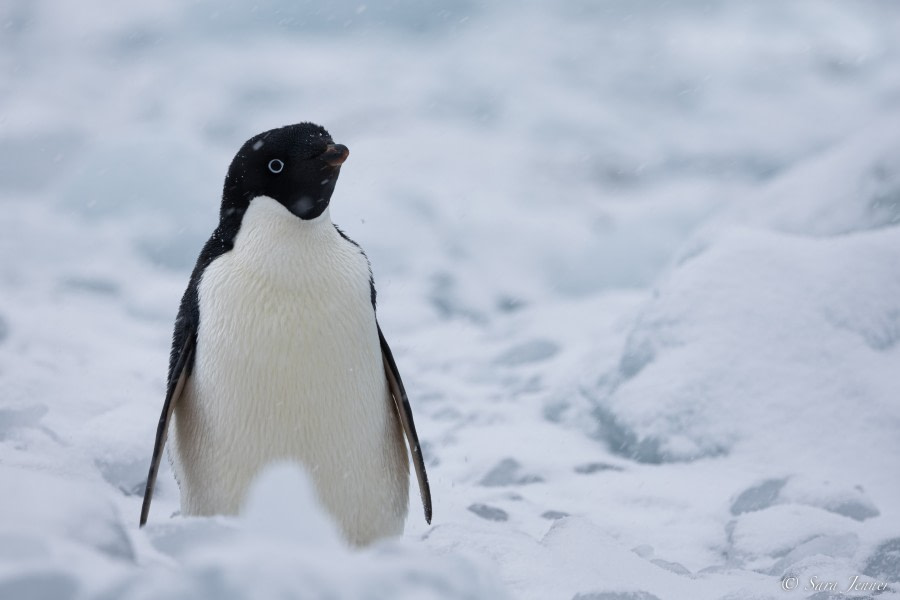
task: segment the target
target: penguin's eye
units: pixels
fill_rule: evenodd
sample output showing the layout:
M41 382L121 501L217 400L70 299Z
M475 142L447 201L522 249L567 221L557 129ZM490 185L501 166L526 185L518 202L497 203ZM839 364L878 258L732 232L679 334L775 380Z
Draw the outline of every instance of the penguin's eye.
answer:
M281 172L284 168L284 164L281 160L277 159L271 159L268 164L268 169L273 173L277 174Z

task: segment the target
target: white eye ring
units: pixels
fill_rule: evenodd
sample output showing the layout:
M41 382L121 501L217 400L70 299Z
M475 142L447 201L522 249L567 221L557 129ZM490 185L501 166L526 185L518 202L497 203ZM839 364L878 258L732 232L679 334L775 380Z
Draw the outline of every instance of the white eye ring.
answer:
M277 174L281 172L284 168L284 164L281 160L277 159L273 159L268 163L268 167L271 172Z

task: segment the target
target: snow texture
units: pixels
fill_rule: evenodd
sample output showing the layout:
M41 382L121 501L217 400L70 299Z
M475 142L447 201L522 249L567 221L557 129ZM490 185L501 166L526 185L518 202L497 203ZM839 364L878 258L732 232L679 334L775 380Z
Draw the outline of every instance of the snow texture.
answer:
M0 599L276 598L477 598L671 600L873 597L874 591L846 591L853 577L889 584L878 599L900 599L900 95L900 6L889 0L647 3L628 0L476 3L466 0L317 3L268 0L253 3L8 0L0 5L0 533ZM224 172L238 146L261 130L304 120L320 123L351 150L331 206L332 217L370 256L379 293L379 320L394 350L414 408L435 502L431 527L412 509L404 537L357 551L343 546L300 470L279 464L259 478L245 513L238 518L181 518L176 483L164 464L148 526L137 529L140 501L163 395L172 322L196 254L215 225Z

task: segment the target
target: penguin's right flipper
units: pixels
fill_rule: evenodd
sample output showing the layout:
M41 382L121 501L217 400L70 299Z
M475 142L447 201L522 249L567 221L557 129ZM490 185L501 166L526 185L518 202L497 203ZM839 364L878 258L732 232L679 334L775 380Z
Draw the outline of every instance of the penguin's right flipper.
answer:
M394 401L398 419L406 437L419 486L420 495L423 506L426 522L430 525L432 518L432 503L431 494L423 457L414 422L412 412L406 392L391 350L379 326L377 325L386 377L388 382L390 393Z
M140 519L140 527L146 523L161 459L167 436L168 426L176 404L181 396L188 378L193 355L196 337L192 327L184 333L184 342L170 375L167 393L158 425L152 457L144 495Z

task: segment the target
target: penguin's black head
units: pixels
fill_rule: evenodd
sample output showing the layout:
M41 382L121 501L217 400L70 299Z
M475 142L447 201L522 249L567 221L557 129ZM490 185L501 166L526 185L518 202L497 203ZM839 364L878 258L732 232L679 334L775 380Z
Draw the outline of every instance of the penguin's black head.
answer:
M322 214L328 206L342 165L350 153L347 147L333 142L331 136L323 127L310 123L301 123L275 129L256 135L245 143L232 161L226 178L222 206L222 218L242 216L253 199L260 196L271 197L286 207L291 213L304 220L314 219Z

